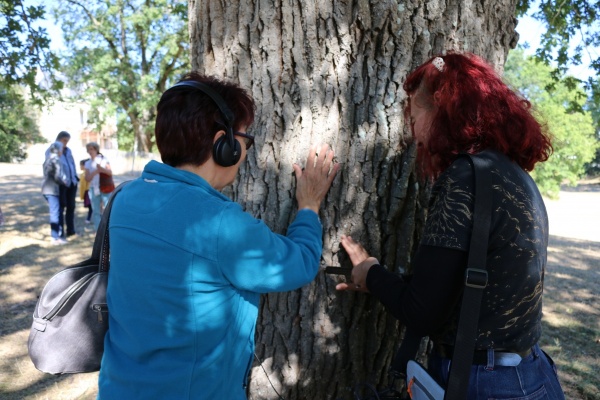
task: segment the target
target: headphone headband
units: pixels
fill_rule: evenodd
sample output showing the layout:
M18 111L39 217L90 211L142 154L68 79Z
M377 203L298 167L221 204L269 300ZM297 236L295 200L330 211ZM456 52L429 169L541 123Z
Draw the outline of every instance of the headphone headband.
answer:
M185 86L194 88L209 96L218 107L224 119L224 123L226 128L226 136L218 138L213 147L213 158L219 165L227 167L235 165L239 160L241 156L241 147L238 141L235 139L233 131L234 115L221 96L216 91L206 84L201 82L187 80L177 83L169 89Z
M234 120L234 115L221 96L214 90L209 86L201 82L193 81L182 81L172 86L172 88L184 86L193 87L199 90L210 97L220 110L226 121L225 121L227 125L232 127Z

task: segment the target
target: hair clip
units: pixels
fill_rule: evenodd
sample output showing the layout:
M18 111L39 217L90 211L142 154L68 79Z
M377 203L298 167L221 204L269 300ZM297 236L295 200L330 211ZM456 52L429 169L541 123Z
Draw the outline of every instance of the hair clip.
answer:
M443 72L445 64L444 60L440 57L435 57L432 61L432 63L436 68L439 72Z

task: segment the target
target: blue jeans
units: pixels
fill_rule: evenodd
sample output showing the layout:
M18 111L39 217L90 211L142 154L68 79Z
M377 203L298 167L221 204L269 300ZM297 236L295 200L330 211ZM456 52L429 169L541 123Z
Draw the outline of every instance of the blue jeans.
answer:
M60 224L61 220L60 215L60 197L52 195L44 195L48 203L49 207L50 216L49 220L51 229L51 236L55 239L59 239L63 234L61 225Z
M102 216L102 213L107 204L110 197L112 193L101 193L98 189L98 194L92 186L89 190L89 195L92 206L92 219L94 226L95 230L97 230L100 224Z
M555 365L551 358L536 344L529 355L523 359L519 365L514 367L477 365L472 365L467 399L486 399L536 400L540 399L555 400L565 400L564 394L559 382ZM446 387L451 359L441 357L431 354L428 371L442 386Z

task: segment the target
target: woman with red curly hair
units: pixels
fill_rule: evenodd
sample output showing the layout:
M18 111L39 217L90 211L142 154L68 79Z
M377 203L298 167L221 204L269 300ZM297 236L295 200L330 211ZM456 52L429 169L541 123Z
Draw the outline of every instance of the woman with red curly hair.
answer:
M508 87L489 64L472 54L449 54L431 58L407 77L403 88L410 97L405 113L418 147L418 167L424 178L434 180L426 224L413 264L414 275L409 279L391 273L349 236L342 236L341 241L353 264L352 282L338 284L337 289L370 292L411 331L421 336L429 336L435 344L429 360L428 372L444 387L447 383L457 330L457 324L473 221L474 197L474 175L468 159L460 153L478 154L490 162L492 181L492 217L487 256L488 283L483 293L467 399L564 399L554 363L538 346L541 330L543 278L547 259L548 219L544 203L536 185L528 173L538 162L545 161L552 152L552 145L544 129L531 114L531 104Z

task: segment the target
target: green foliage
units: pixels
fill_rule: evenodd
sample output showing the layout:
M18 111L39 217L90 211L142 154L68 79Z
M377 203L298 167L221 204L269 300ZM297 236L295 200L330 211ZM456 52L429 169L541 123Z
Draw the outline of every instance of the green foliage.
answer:
M62 24L67 50L64 56L63 71L69 79L69 87L78 88L79 98L91 104L93 110L91 122L99 128L107 123L108 118L118 121L118 141L121 149L132 150L135 144L137 150L147 152L152 150L155 107L167 84L189 70L187 16L187 0L90 0L84 3L76 0L61 0L54 12L55 18Z
M0 88L8 90L15 85L26 85L29 89L29 95L36 104L41 104L49 100L49 96L62 87L62 83L54 78L53 71L57 69L59 64L56 55L49 51L49 41L45 29L35 27L37 21L44 19L45 11L44 6L24 6L22 0L0 0ZM41 83L35 81L38 70L42 72L45 78Z
M591 59L590 68L596 71L596 75L583 82L575 77L570 78L572 82L583 83L586 90L591 93L596 106L600 106L600 87L597 76L600 72L600 57L597 52L589 51L590 48L600 48L600 32L597 21L600 15L600 2L587 0L540 0L538 9L532 16L546 25L547 31L541 36L540 47L536 52L536 57L548 65L556 65L556 69L552 70L551 75L555 81L549 83L549 88L563 76L571 65L580 65L582 61L582 54L587 53ZM521 16L526 14L535 2L528 0L519 0L517 7L517 15ZM578 43L572 51L571 48L573 43Z
M591 112L592 118L594 122L594 126L596 127L596 137L599 142L600 140L600 104L594 103L593 99L589 99L587 107ZM586 173L593 176L600 176L600 147L596 150L596 154L594 158L586 167Z
M39 129L36 122L37 116L33 107L24 101L20 93L18 93L11 89L4 89L0 88L0 162L18 162L22 161L27 157L26 150L26 144L45 142L45 140L39 133Z
M555 82L553 91L549 92L545 89L549 83L553 82L552 69L534 58L525 56L522 48L518 48L509 54L505 67L505 80L523 94L532 104L539 121L546 125L553 138L554 152L547 162L538 164L532 174L542 193L551 197L557 197L561 183L575 185L585 173L585 166L594 158L596 150L600 147L600 143L597 139L591 113L583 110L586 103L586 96L582 88L572 89L567 77ZM577 104L581 111L575 111L571 108L573 103Z
M0 0L0 162L17 162L26 159L25 147L29 144L43 141L36 123L35 107L50 102L52 95L62 87L62 83L56 80L53 73L58 66L58 58L49 51L49 40L44 29L36 28L36 23L45 18L45 9L41 6L24 6L22 0ZM43 74L44 80L36 81L38 71ZM23 93L26 87L29 93Z

